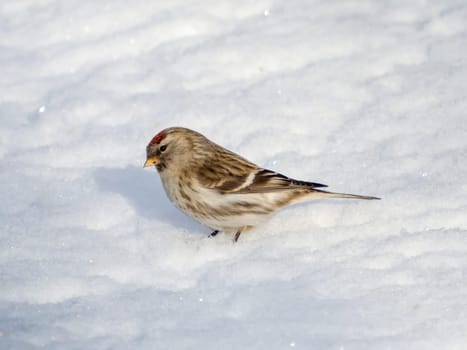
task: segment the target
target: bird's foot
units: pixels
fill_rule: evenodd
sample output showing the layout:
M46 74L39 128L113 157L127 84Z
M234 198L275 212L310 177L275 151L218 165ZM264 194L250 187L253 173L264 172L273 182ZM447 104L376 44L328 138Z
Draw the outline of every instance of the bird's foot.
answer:
M215 230L207 237L215 237L220 231L219 230Z

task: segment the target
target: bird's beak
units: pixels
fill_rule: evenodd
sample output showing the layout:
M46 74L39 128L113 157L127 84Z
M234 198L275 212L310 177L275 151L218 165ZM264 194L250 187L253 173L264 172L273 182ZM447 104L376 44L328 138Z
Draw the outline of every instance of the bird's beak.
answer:
M158 165L160 163L160 159L158 157L154 156L150 157L148 157L144 164L143 168L149 167L154 165Z

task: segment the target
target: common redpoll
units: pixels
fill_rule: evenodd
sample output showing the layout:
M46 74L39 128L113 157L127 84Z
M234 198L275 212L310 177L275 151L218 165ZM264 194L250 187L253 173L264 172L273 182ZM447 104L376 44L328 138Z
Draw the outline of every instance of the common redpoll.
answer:
M144 167L155 166L160 174L163 186L170 200L181 210L196 220L214 230L210 236L214 236L220 231L235 234L233 241L237 241L242 232L255 226L266 219L279 209L287 205L312 199L331 198L380 199L376 197L329 192L319 189L327 186L323 184L296 180L270 170L262 168L234 153L216 144L197 132L186 128L172 127L162 131L152 138L146 149L147 157Z

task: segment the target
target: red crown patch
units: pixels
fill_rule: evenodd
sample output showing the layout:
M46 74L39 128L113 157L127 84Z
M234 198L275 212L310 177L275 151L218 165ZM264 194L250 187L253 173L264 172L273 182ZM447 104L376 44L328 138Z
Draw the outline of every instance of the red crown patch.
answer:
M167 136L165 132L164 133L163 131L159 133L155 136L153 138L150 143L151 144L158 144Z

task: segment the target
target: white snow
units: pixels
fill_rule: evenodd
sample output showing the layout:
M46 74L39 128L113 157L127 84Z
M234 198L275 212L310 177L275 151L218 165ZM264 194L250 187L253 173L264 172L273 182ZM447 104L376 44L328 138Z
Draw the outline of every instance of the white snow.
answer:
M326 1L220 0L163 2L18 0L0 3L0 349L16 349L466 349L467 343L467 3L463 0ZM207 238L209 230L180 213L166 198L156 171L142 168L146 144L158 131L169 126L190 127L259 164L299 179L325 183L334 191L381 196L383 201L321 200L287 208L233 244L229 235Z

